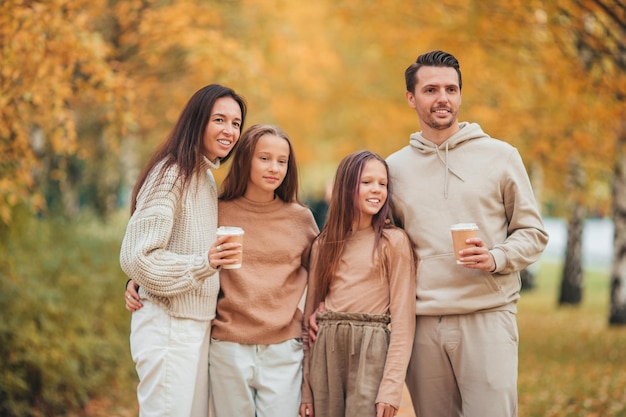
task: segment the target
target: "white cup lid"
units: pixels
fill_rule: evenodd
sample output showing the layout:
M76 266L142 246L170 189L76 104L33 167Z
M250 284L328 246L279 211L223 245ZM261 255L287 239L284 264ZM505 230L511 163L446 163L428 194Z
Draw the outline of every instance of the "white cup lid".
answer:
M244 230L242 228L233 226L220 226L217 230L216 234L223 235L240 235L244 234Z
M474 223L459 223L451 226L451 230L478 230L478 226Z

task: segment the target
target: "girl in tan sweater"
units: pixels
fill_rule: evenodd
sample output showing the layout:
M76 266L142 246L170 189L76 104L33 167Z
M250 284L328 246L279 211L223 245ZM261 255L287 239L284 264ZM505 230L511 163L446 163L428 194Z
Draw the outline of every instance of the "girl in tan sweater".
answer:
M240 226L245 230L242 267L238 269L222 269L220 273L221 289L217 304L217 316L213 322L210 356L211 397L214 407L214 417L295 417L299 410L302 375L302 313L298 306L304 294L307 280L308 249L318 230L311 211L298 202L298 177L295 156L288 136L279 128L266 125L256 125L249 128L242 136L230 170L224 181L218 207L220 226Z
M325 311L317 313L318 331L316 339L309 351L308 320L303 328L305 353L303 393L300 415L312 417L316 414L321 417L392 417L397 413L402 395L406 370L410 358L413 339L415 318L415 260L411 244L406 234L400 229L390 225L390 204L391 190L387 166L381 156L362 150L349 155L340 163L336 175L326 223L311 249L311 265L304 315L308 318L321 303Z

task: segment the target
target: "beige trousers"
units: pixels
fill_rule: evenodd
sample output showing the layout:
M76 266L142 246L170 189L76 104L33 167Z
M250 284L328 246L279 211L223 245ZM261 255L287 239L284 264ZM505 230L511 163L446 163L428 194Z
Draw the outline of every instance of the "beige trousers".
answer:
M317 317L319 329L317 338L311 349L310 366L310 383L313 395L315 415L322 417L376 417L375 402L379 386L382 379L389 341L389 333L388 325L391 318L387 315L371 315L360 313L320 312Z
M515 315L507 311L489 312L435 317L418 315L412 357L408 368L406 381L417 417L517 417L518 331Z

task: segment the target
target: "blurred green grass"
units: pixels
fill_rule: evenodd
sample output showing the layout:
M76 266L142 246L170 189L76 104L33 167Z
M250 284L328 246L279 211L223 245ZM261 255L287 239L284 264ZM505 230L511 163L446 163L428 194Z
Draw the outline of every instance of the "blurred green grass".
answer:
M119 249L128 214L121 214L106 224L87 214L76 220L35 218L26 210L15 210L11 227L0 227L0 376L0 414L19 417L46 416L124 415L126 409L133 406L136 380L128 348L129 314L124 308L123 296L125 277L119 266ZM90 414L106 403L110 404L105 414Z
M535 289L523 292L518 307L518 321L520 333L519 388L519 417L617 417L626 416L626 327L612 327L608 326L609 292L609 272L597 270L585 271L582 303L577 306L558 306L558 300L562 264L542 264L537 274Z
M558 306L562 265L552 262L542 262L536 271L535 288L523 292L518 307L518 322L520 334L518 391L519 395L518 417L626 417L626 327L609 327L609 272L597 270L585 271L583 301L579 306ZM406 389L398 417L415 417Z

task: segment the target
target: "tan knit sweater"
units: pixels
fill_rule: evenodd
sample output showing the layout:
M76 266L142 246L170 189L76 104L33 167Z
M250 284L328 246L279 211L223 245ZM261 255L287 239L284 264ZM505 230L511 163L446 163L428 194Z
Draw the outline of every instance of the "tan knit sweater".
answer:
M152 170L137 196L136 210L129 221L120 251L120 264L126 274L140 285L139 296L158 302L173 316L201 320L210 320L214 318L219 285L219 273L208 265L208 251L215 240L217 220L217 188L210 170L220 166L205 159L200 175L195 175L190 182L188 190L183 191L175 180L178 168L176 166L169 168L159 183L156 175L163 162Z
M219 201L219 224L225 226L238 226L244 228L243 261L241 269L221 270L221 290L217 306L217 315L212 325L212 338L244 344L272 344L301 337L302 315L298 305L304 293L307 282L308 249L318 230L311 211L307 208L295 203L286 203L277 198L269 203L256 203L244 198L229 201Z
M399 409L404 386L405 375L411 354L415 327L415 267L411 252L412 248L409 238L400 228L389 227L384 230L383 238L380 243L382 250L386 255L388 272L387 277L381 277L379 256L372 257L375 235L373 227L359 230L351 235L345 245L339 265L325 301L326 311L347 312L358 312L372 314L389 314L391 318L391 335L382 380L380 384L376 402L388 403ZM305 353L302 403L312 403L312 395L308 381L309 366L324 366L325 364L309 364L308 333L308 320L305 320L303 328L304 349ZM316 268L313 263L310 273L308 291L304 315L308 318L317 307L313 303L317 289ZM315 259L319 242L315 241L310 258Z

